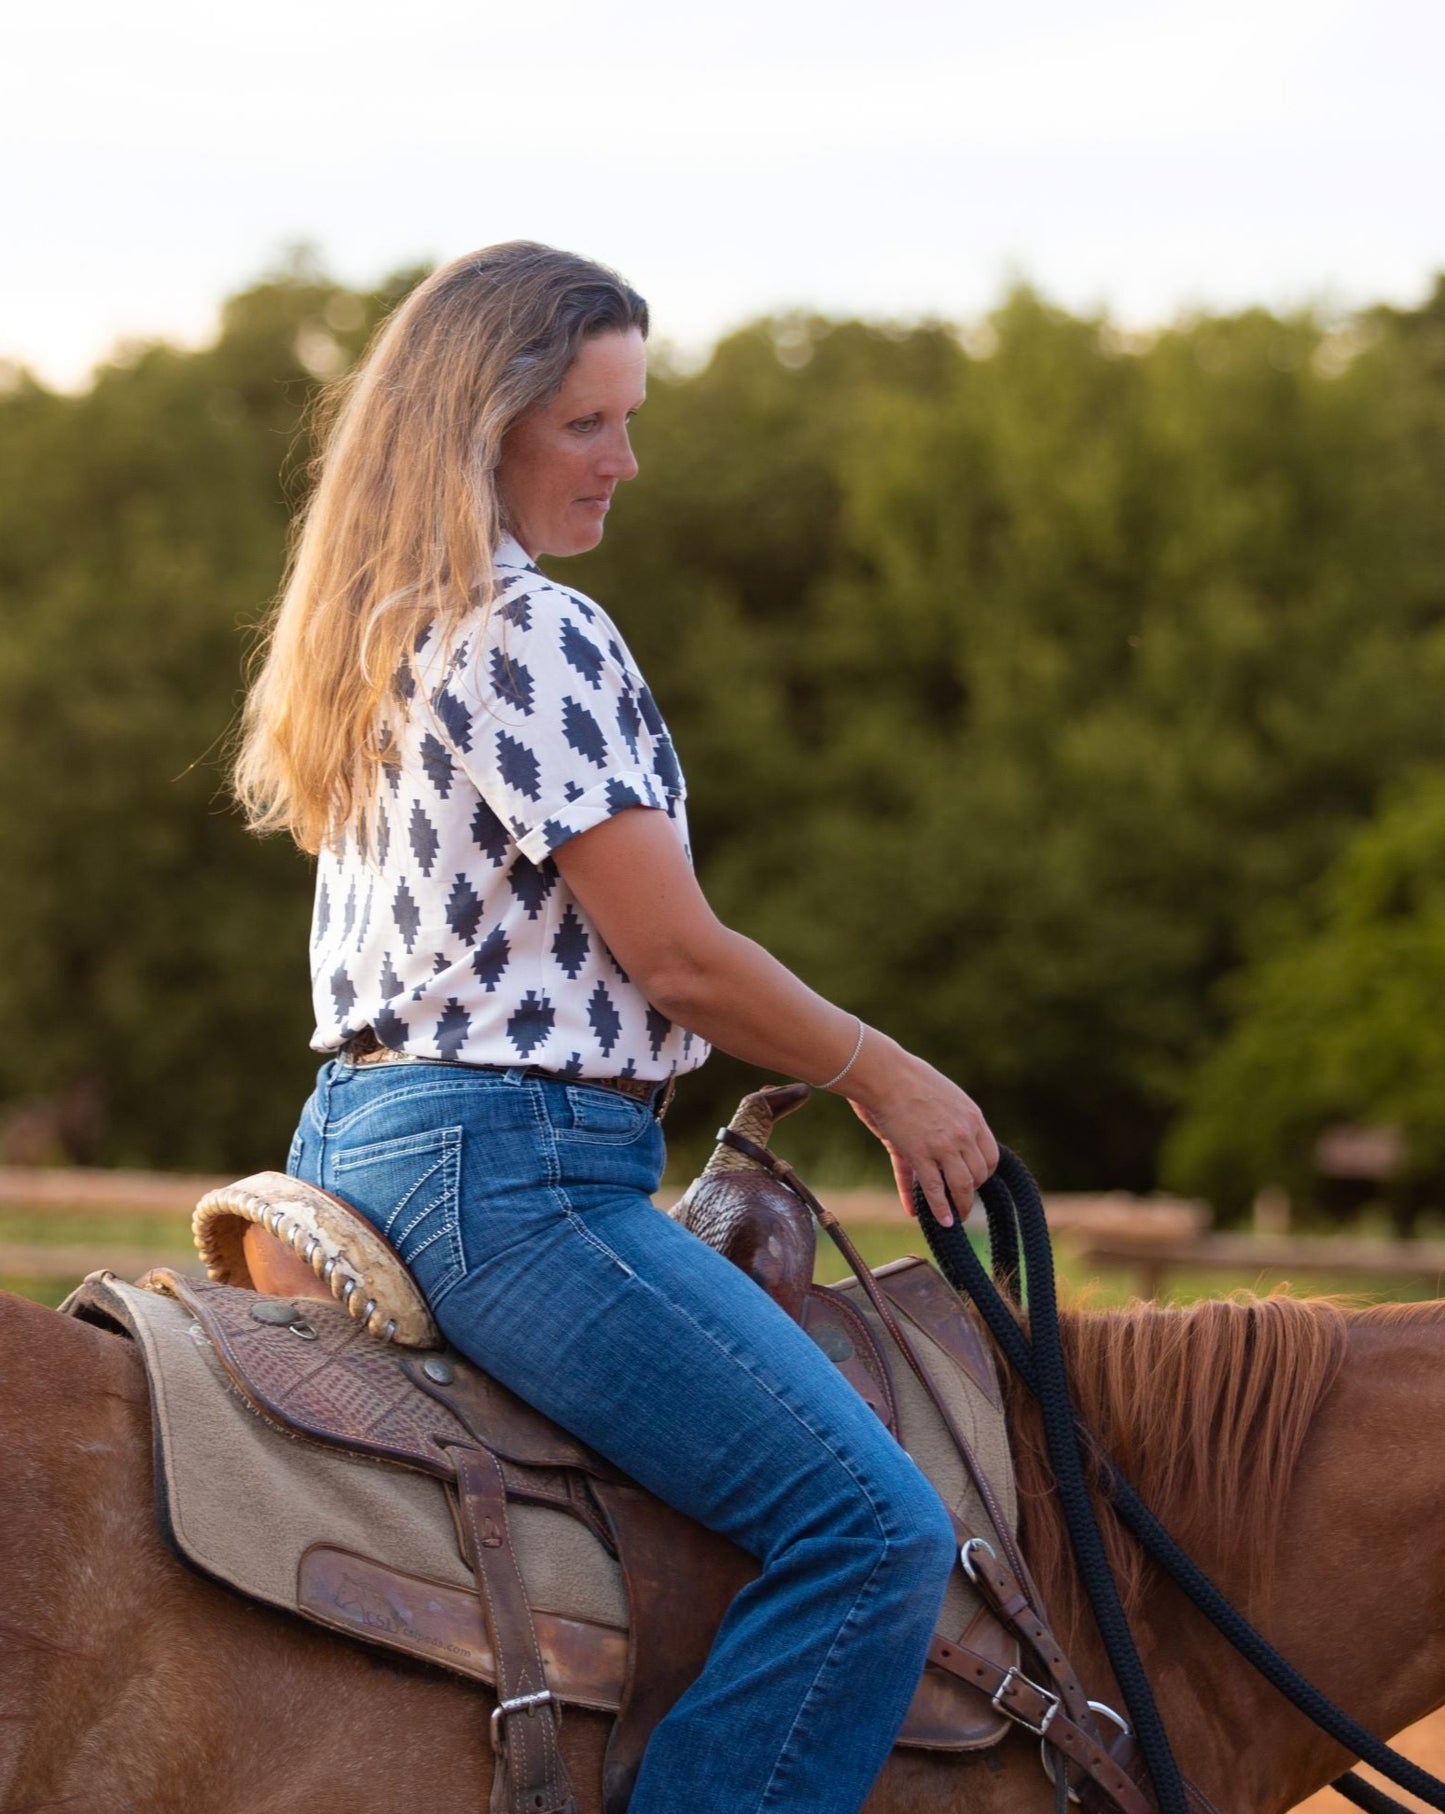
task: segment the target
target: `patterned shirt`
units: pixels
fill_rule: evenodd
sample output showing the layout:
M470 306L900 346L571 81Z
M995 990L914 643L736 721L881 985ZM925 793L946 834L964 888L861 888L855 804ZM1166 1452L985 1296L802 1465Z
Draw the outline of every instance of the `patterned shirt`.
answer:
M567 840L633 805L665 810L687 852L684 780L666 727L615 625L593 601L545 577L510 536L495 553L497 596L445 636L432 625L397 672L384 728L389 754L371 806L319 860L311 942L316 1050L331 1051L367 1027L387 1046L414 1056L493 1066L526 1065L577 1077L631 1076L658 1081L702 1064L708 1045L655 1010L618 964L559 872L552 854Z

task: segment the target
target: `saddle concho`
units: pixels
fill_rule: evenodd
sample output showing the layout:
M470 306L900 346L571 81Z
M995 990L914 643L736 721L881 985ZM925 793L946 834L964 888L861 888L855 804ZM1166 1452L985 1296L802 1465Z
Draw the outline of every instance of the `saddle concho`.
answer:
M441 1342L426 1304L389 1245L341 1200L278 1173L263 1173L202 1199L195 1225L208 1282L157 1271L134 1288L95 1274L65 1307L136 1335L147 1361L160 1456L158 1484L166 1533L187 1561L245 1591L328 1626L492 1684L500 1702L490 1720L511 1806L565 1808L571 1793L549 1723L557 1701L616 1713L602 1785L608 1814L621 1814L653 1725L696 1676L731 1596L758 1571L750 1556L665 1506ZM993 1357L962 1302L926 1261L909 1259L837 1288L812 1286L813 1227L801 1203L759 1168L723 1146L674 1214L727 1251L768 1254L763 1285L804 1327L914 1455L953 1512L961 1540L980 1535L1007 1551L1015 1518L1011 1469ZM926 1668L899 1743L944 1751L986 1748L1011 1728L1006 1709L946 1668ZM1021 1647L959 1570L946 1598L941 1631L992 1680L1016 1676ZM247 1481L247 1519L213 1516L217 1401L236 1408L226 1440ZM748 1097L732 1125L757 1145L806 1093L801 1086ZM891 1366L881 1309L908 1329L909 1367ZM975 1476L986 1475L1006 1529L990 1519ZM346 1495L367 1500L373 1520L359 1527ZM757 1239L759 1215L776 1237Z

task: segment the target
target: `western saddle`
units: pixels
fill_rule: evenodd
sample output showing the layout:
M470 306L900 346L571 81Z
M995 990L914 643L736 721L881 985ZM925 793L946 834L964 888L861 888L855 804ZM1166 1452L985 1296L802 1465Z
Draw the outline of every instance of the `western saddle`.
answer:
M193 1225L208 1280L159 1271L141 1282L179 1298L197 1320L235 1388L270 1421L307 1438L421 1470L448 1483L462 1555L473 1574L495 1668L491 1814L575 1814L576 1802L558 1741L559 1704L617 1705L602 1781L605 1814L623 1814L651 1730L701 1670L715 1630L735 1592L758 1571L752 1558L657 1500L443 1343L427 1304L391 1246L341 1199L280 1173L264 1172L202 1198ZM1017 1724L1036 1734L1085 1807L1150 1814L1125 1732L1111 1748L1099 1735L1091 1705L1054 1636L994 1491L920 1355L917 1327L992 1381L992 1362L955 1294L922 1260L868 1273L836 1222L767 1146L773 1124L810 1094L802 1085L762 1090L744 1100L708 1165L672 1214L742 1267L825 1348L881 1418L898 1434L890 1363L876 1325L939 1410L994 1526L986 1538L960 1527L961 1562L986 1610L961 1639L935 1636L928 1657L941 1686L986 1716L984 1744ZM626 1589L629 1619L625 1680L610 1702L597 1679L601 1664L531 1609L508 1529L508 1502L549 1504L584 1522L617 1559ZM816 1217L848 1255L875 1321L867 1323L848 1294L812 1285ZM326 1581L301 1581L302 1608L325 1621ZM1035 1659L1031 1678L1021 1667L1022 1647ZM290 1327L304 1342L274 1339Z

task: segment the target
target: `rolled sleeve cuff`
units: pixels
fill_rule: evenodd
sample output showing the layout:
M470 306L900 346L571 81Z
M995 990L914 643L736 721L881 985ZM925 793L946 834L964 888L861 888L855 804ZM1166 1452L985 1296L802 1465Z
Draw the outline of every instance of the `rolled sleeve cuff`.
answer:
M538 865L569 840L635 805L669 811L670 801L684 796L664 789L654 774L639 769L614 773L574 800L556 802L546 818L534 824L517 838L518 850L531 862Z

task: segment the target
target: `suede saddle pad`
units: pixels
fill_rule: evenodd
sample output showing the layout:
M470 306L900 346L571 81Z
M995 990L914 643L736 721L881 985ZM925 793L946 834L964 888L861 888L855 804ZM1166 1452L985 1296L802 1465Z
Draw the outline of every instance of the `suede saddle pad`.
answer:
M157 1508L161 1531L182 1560L243 1594L368 1642L427 1660L492 1686L496 1668L472 1574L460 1554L448 1488L440 1478L366 1454L317 1442L274 1423L238 1392L196 1316L174 1296L101 1273L90 1275L62 1308L133 1338L144 1360L151 1396ZM627 1675L629 1614L621 1569L600 1536L568 1509L509 1497L508 1522L549 1679L565 1702L615 1713ZM993 1359L968 1311L926 1261L905 1259L875 1274L895 1313L909 1319L917 1353L992 1486L1012 1531L1016 1525L1016 1491ZM859 1344L846 1338L860 1316L885 1354L890 1340L856 1284L822 1292L809 1331L903 1440L964 1531L994 1540L993 1524L936 1408L908 1366L859 1367ZM923 1674L899 1744L948 1751L977 1750L997 1742L1010 1725L978 1691L930 1667ZM306 1327L341 1319L334 1334L344 1348L365 1343L367 1371L406 1365L409 1357L366 1334L337 1307L309 1299L270 1299L197 1280L185 1284L270 1306L292 1305ZM954 1570L938 1629L997 1655L1004 1664L1017 1660L1017 1645L993 1622L960 1569ZM256 1337L301 1349L285 1322L257 1322Z

